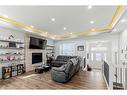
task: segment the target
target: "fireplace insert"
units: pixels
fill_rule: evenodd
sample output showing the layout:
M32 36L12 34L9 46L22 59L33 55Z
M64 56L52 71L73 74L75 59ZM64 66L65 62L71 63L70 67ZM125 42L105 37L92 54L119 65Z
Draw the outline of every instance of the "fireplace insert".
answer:
M32 64L34 64L42 62L42 53L32 53Z

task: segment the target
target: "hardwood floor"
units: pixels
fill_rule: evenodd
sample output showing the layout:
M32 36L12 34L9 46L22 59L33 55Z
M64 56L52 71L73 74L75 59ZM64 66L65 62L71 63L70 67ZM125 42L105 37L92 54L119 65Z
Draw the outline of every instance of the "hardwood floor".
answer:
M21 76L13 77L9 79L4 80L0 80L0 89L107 89L105 82L100 71L93 71L89 72L83 71L78 72L68 83L63 83L65 84L61 83L55 82L51 80L50 71L49 72L45 72L41 74L36 74L33 72L29 72L22 75Z

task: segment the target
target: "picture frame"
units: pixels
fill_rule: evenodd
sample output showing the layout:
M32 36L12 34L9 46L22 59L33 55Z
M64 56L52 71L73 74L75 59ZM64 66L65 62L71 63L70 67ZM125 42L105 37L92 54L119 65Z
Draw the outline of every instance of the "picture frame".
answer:
M77 47L77 51L84 51L84 46L82 45L78 46Z

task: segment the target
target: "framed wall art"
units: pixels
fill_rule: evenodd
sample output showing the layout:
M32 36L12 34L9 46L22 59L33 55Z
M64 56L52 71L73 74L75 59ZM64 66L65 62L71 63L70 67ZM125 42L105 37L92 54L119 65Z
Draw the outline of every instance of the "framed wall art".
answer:
M84 46L82 45L78 46L77 47L77 51L84 51Z

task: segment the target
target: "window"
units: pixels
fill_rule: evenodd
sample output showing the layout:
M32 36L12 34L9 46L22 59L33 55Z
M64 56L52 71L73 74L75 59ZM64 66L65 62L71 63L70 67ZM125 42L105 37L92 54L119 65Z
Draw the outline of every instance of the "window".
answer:
M107 49L107 47L93 47L92 46L91 51L106 51Z
M96 55L96 61L101 61L102 59L102 53L98 53L94 54Z
M63 55L74 55L75 53L74 45L76 44L72 43L63 43L65 44L60 44L60 54Z
M91 59L93 62L94 57L92 52L91 55Z

